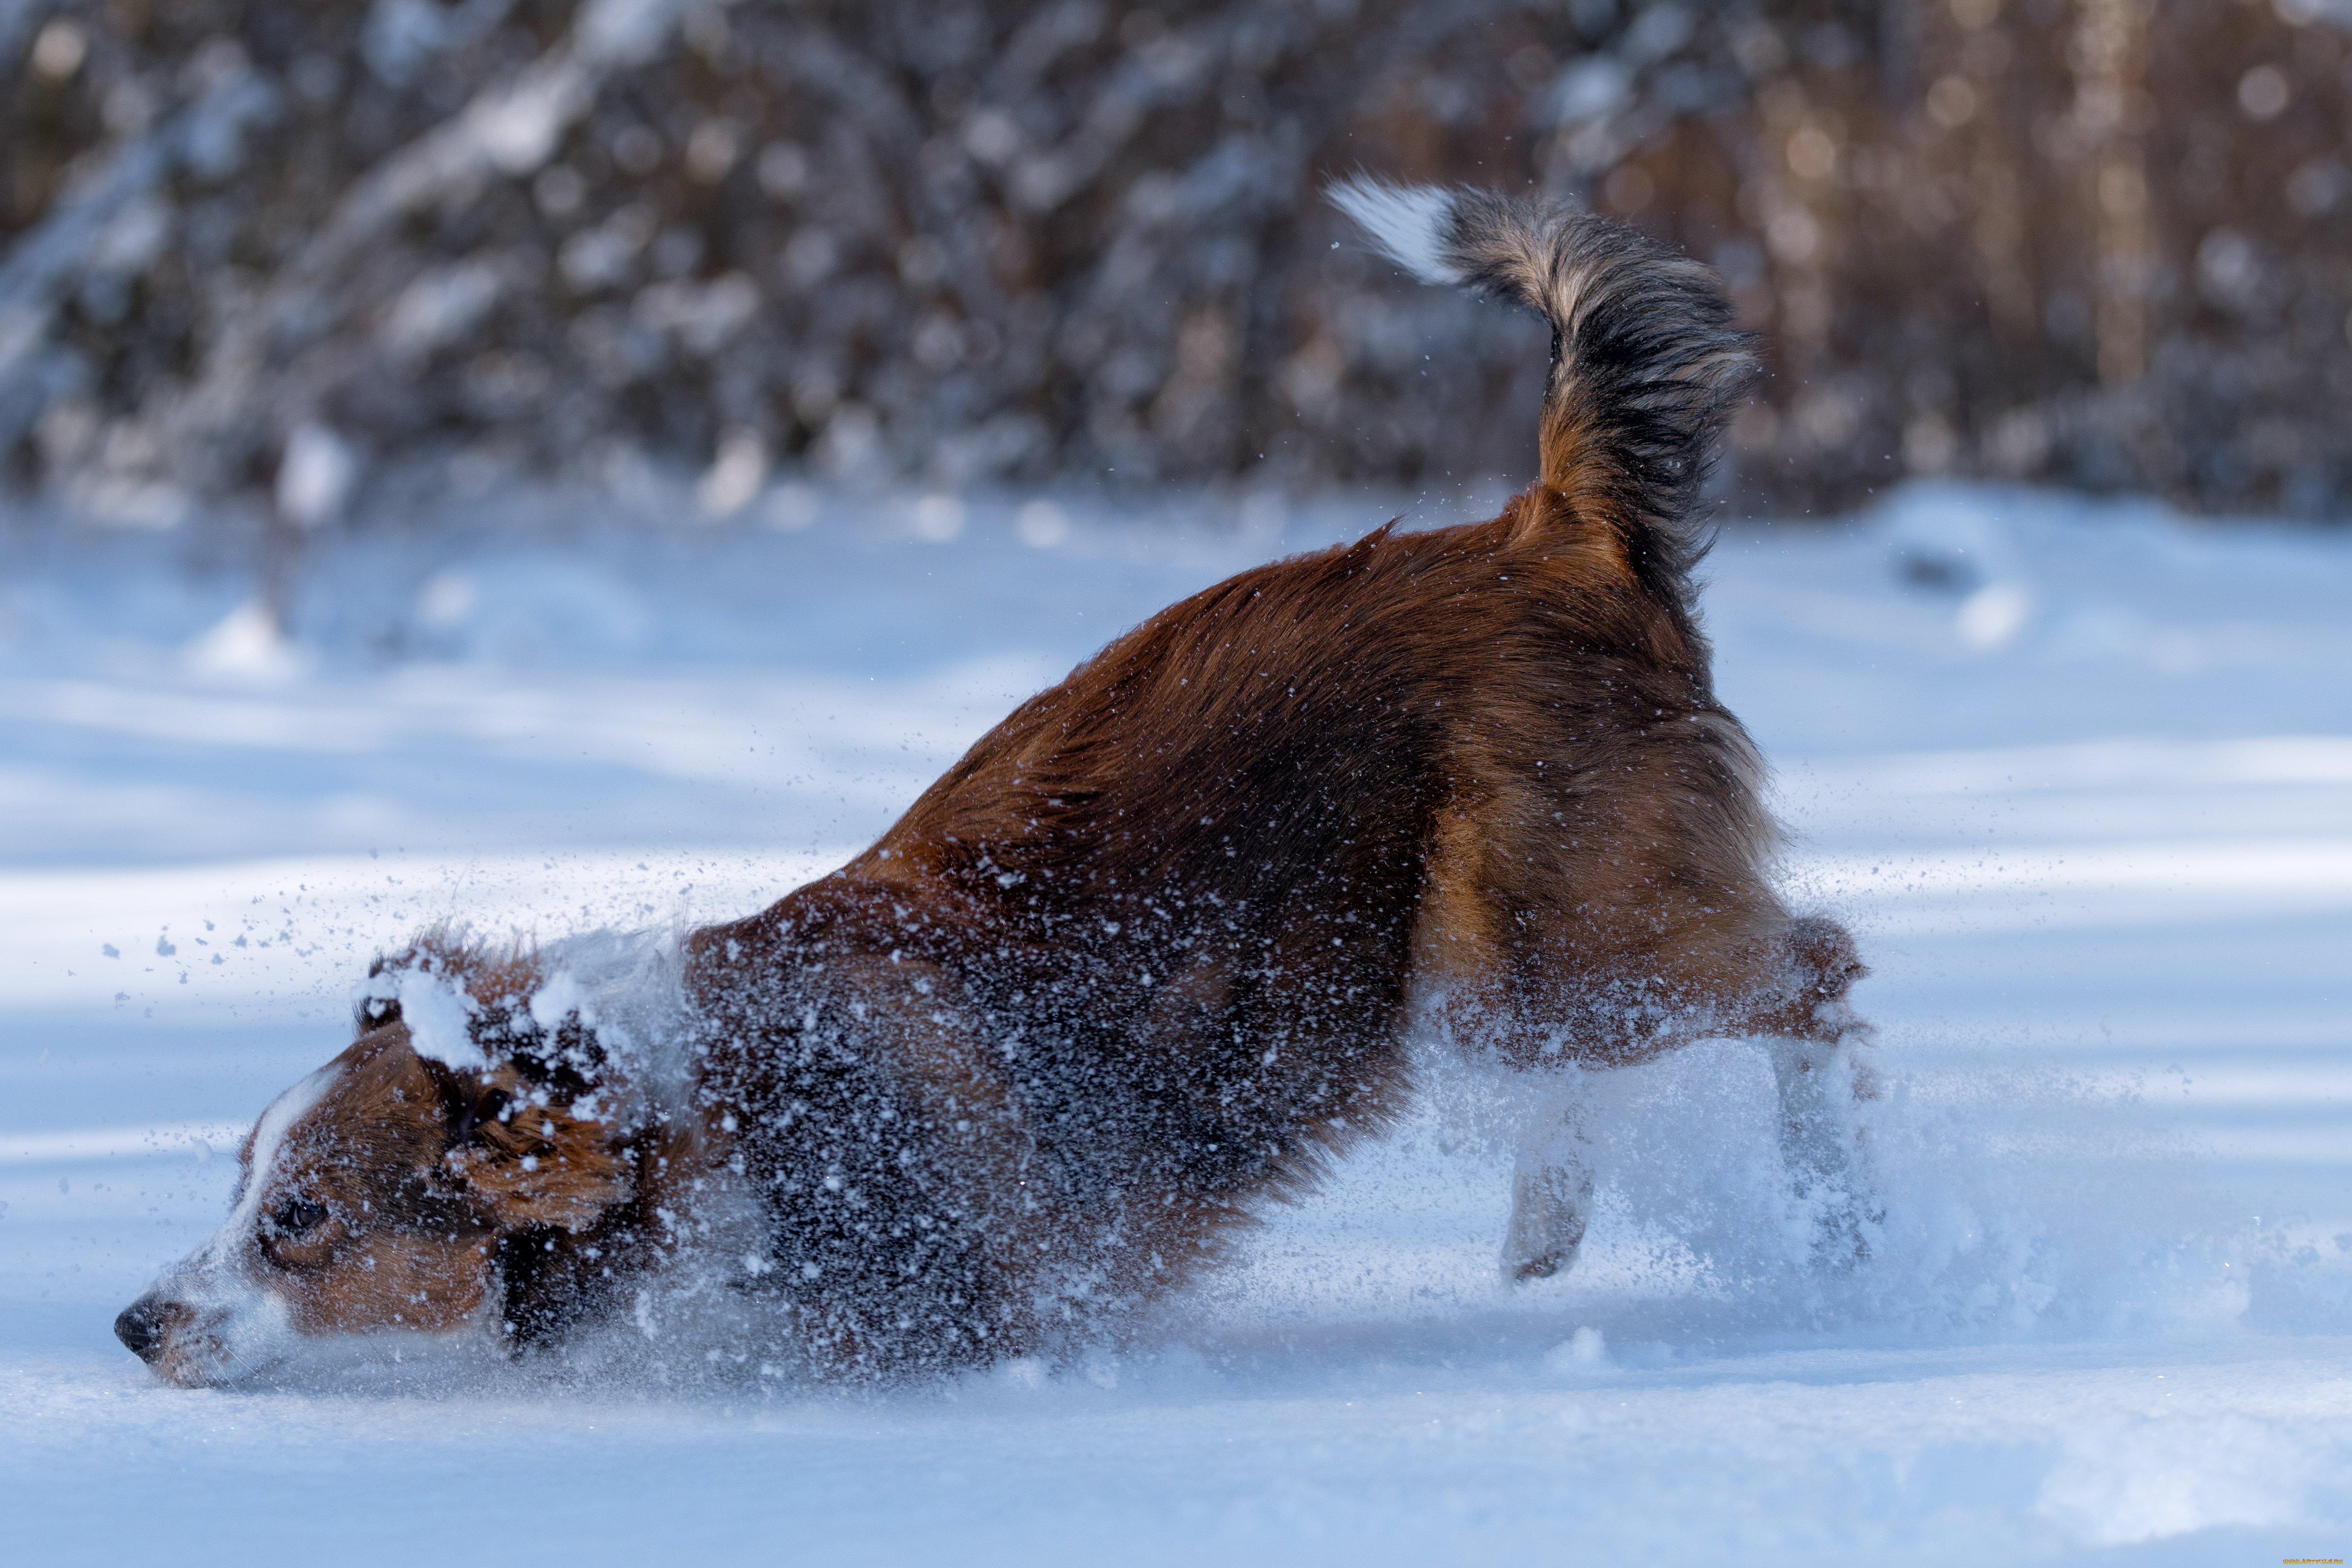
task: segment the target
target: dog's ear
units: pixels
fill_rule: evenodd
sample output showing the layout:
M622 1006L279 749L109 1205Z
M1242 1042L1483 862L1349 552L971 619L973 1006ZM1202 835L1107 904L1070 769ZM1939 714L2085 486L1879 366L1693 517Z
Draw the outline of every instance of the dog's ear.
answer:
M509 1065L478 1079L471 1094L451 1117L452 1142L443 1162L470 1194L491 1212L502 1230L545 1225L574 1232L587 1229L609 1208L635 1195L634 1171L618 1125L599 1119L589 1097L560 1099L529 1084Z
M356 1037L403 1021L397 996L384 993L375 984L392 968L393 961L380 952L372 960L367 973L368 984L362 987L354 1004L354 1034Z
M522 1087L514 1075L455 1068L436 1058L419 1055L418 1063L435 1087L442 1110L446 1151L455 1151L472 1144L482 1123L494 1121L514 1103L516 1089Z
M355 1023L360 1035L393 1023L406 1023L418 1053L457 1068L484 1070L509 1065L521 1077L571 1098L588 1091L606 1074L606 1052L581 1015L583 996L567 974L546 973L531 952L518 949L500 953L438 928L421 934L403 952L375 958L355 1004Z
M394 959L377 961L359 1005L362 1029L399 1020L442 1100L446 1140L442 1166L504 1231L543 1226L576 1232L589 1227L604 1210L633 1196L635 1184L618 1113L623 1087L612 1082L606 1055L582 1017L577 996L560 977L551 981L527 954L496 956L433 932Z
M548 987L511 985L495 989L473 1020L470 1032L478 1048L488 1061L504 1064L526 1079L572 1098L589 1091L606 1075L607 1055L593 1030L583 1024L576 1008L551 999Z

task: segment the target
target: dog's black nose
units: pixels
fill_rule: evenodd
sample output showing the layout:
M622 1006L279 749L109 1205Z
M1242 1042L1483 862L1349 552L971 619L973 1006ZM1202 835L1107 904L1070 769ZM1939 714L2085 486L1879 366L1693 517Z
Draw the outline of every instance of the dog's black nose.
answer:
M143 1361L152 1363L161 1352L164 1338L164 1315L155 1297L143 1297L123 1310L114 1321L114 1333L122 1343Z

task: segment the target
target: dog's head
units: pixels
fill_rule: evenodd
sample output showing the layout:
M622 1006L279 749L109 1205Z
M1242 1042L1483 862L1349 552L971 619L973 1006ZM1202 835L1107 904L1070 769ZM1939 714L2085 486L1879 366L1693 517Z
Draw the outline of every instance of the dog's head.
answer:
M279 1096L263 1113L241 1150L242 1176L227 1222L118 1318L116 1334L164 1379L188 1387L228 1384L285 1369L341 1337L386 1331L502 1343L515 1331L505 1308L502 1266L522 1246L586 1230L633 1194L633 1168L594 1039L560 981L549 983L528 960L490 961L460 948L422 946L377 967L361 1004L358 1038L336 1058Z

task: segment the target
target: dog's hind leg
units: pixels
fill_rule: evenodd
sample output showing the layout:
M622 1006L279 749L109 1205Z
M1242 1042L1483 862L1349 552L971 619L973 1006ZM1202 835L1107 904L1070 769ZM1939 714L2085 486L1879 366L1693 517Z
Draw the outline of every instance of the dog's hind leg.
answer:
M1869 1257L1866 1226L1883 1218L1855 1109L1858 1101L1875 1098L1874 1080L1856 1052L1866 1037L1857 1030L1831 1042L1779 1037L1764 1039L1778 1088L1779 1142L1785 1170L1800 1198L1813 1209L1816 1224L1812 1253L1822 1263L1842 1267Z
M1506 1281L1517 1282L1550 1277L1571 1267L1585 1234L1591 1206L1593 1176L1580 1129L1580 1110L1573 1102L1547 1104L1538 1113L1533 1134L1522 1143L1512 1182L1512 1209L1501 1261Z

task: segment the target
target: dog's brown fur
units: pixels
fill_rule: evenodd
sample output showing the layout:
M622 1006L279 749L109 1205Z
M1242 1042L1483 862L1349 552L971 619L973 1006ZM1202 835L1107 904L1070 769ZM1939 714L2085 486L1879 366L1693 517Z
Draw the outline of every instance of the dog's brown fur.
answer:
M434 1268L504 1291L505 1317L525 1339L574 1322L675 1247L678 1215L720 1196L757 1205L769 1257L737 1283L790 1304L811 1362L830 1370L954 1364L1034 1347L1066 1321L1163 1290L1190 1276L1255 1204L1313 1181L1326 1156L1399 1112L1409 1015L1425 1005L1520 1066L1633 1063L1700 1035L1769 1034L1832 1042L1842 1026L1818 1014L1862 972L1843 931L1790 916L1761 879L1771 839L1751 743L1712 693L1707 648L1690 611L1688 506L1746 352L1687 265L1592 220L1507 204L1456 209L1455 257L1515 256L1516 283L1564 332L1538 483L1489 521L1416 534L1383 528L1353 544L1247 571L1151 618L997 725L865 854L754 916L692 934L685 981L698 1018L692 1125L569 1113L613 1074L589 1038L535 1033L521 1006L538 977L456 951L433 955L485 1004L476 1037L499 1066L481 1082L418 1058L384 1009L351 1053L350 1086L313 1115L383 1129L364 1160L401 1168L409 1199L316 1187L341 1226L430 1203L456 1206L428 1226ZM1607 317L1611 287L1640 307L1646 267L1696 292L1682 338L1650 344L1646 384L1626 344L1655 321ZM383 1301L320 1288L321 1318L362 1322ZM1620 268L1563 282L1571 239ZM1684 442L1679 457L1625 437L1637 414ZM334 1274L337 1241L273 1261Z

